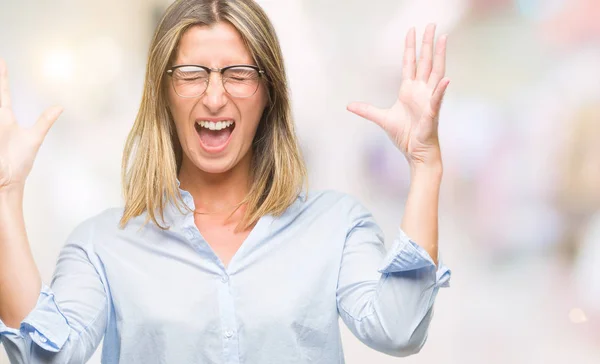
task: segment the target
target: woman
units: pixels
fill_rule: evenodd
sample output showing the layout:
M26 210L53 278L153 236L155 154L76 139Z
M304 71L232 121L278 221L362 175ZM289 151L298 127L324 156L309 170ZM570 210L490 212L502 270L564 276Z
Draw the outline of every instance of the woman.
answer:
M50 288L42 283L29 249L22 213L23 187L42 139L62 111L58 108L48 109L31 131L18 127L11 112L6 67L1 65L0 126L0 302L0 336L13 363L85 363L104 336L102 363L343 363L338 314L359 339L376 350L398 356L416 353L424 344L436 293L448 280L450 271L437 262L437 207L442 168L436 121L448 79L444 79L445 37L441 37L434 52L434 25L427 27L421 59L415 64L415 29L408 32L402 84L397 102L388 111L355 102L347 109L383 126L411 165L412 183L402 224L392 250L386 255L380 230L370 213L354 199L338 192L302 192L306 174L291 119L285 71L277 37L265 13L251 0L180 0L170 6L157 29L150 50L142 105L126 145L123 162L124 209L110 209L76 227L62 250Z

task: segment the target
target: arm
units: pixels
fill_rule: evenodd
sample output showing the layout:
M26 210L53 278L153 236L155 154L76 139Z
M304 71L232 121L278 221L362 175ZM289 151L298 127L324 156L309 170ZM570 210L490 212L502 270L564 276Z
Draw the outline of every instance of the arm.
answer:
M442 173L441 161L438 166L433 166L429 168L416 168L411 171L411 183L400 228L416 242L418 242L430 256L437 266L438 248L438 207L439 195Z
M73 236L61 252L52 284L52 289L42 284L38 270L32 256L26 232L23 214L23 194L26 178L31 169L38 150L49 129L61 112L61 108L51 108L42 115L34 127L27 129L20 127L15 119L11 106L6 66L0 58L0 340L4 345L12 363L81 363L89 358L99 343L106 326L108 297L104 289L105 285L99 270L100 266L88 240Z
M41 289L41 279L36 265L32 256L26 234L23 216L23 192L21 188L16 190L4 191L0 190L0 319L9 327L16 328L35 305Z
M437 265L438 217L438 209L439 193L442 174L442 160L438 134L439 115L444 95L450 81L445 77L446 49L447 36L441 36L434 48L435 24L430 24L424 34L420 60L416 61L416 43L414 27L406 35L402 77L402 81L396 102L391 108L383 110L366 103L356 102L348 105L348 110L375 123L384 129L390 138L407 159L411 172L411 183L401 228L420 244Z
M79 243L87 234L86 227L76 229L60 253L50 288L42 283L41 291L37 293L33 308L15 328L5 325L0 320L0 336L12 363L83 363L88 360L98 346L105 332L108 319L108 306L109 298L101 263L96 256L90 243Z
M26 178L30 171L39 147L49 128L60 114L61 108L51 108L44 113L33 128L27 129L19 127L12 111L7 70L4 61L0 58L0 318L12 327L16 326L34 306L41 287L41 280L38 270L31 253L26 233L23 215L23 192Z
M373 349L395 356L406 356L418 352L426 341L428 327L432 317L434 301L440 287L446 286L450 277L450 271L440 262L437 267L427 252L414 242L400 229L390 249L387 253L383 241L382 233L370 212L355 200L350 211L351 220L346 239L338 281L337 296L339 314L345 323L357 338Z
M446 286L451 272L438 261L438 206L442 169L442 162L438 136L439 111L449 80L445 78L446 35L439 38L434 54L435 25L430 24L425 31L420 60L416 62L416 44L414 27L407 35L402 74L403 79L395 105L385 110L363 103L348 104L348 110L375 123L383 128L407 159L411 172L411 185L400 230L390 252L385 256L381 234L370 213L359 205L353 209L351 228L347 236L338 283L338 307L345 322L354 334L362 341L377 350L393 355L403 356L418 352L426 340L429 323L432 317L433 303L440 287ZM376 268L377 259L382 259L382 263Z

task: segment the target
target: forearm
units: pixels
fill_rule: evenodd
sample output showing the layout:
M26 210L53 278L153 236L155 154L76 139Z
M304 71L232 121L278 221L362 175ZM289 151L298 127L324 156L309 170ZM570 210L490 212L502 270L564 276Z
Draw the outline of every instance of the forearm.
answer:
M19 188L0 192L0 319L9 327L18 328L21 322L35 306L41 289L41 280L39 272L32 255L27 237L23 214L23 188Z
M437 266L438 248L438 217L439 195L443 169L441 162L424 166L411 167L411 183L401 225L402 230L416 243L426 250Z
M449 280L449 272L446 267L440 265L439 269L434 269L422 250L409 241L403 232L399 232L389 249L385 249L382 231L366 208L356 202L350 212L352 229L346 236L337 287L338 309L343 320L357 337L372 348L393 355L402 356L417 352L425 341L433 305L438 291ZM419 182L435 180L423 174L414 174L414 183L410 194L408 210L403 223L408 231L420 239L437 240L437 214L432 218L433 224L422 224L423 214L432 214L421 208L425 201L418 195L428 194L427 183ZM416 204L417 210L411 207Z

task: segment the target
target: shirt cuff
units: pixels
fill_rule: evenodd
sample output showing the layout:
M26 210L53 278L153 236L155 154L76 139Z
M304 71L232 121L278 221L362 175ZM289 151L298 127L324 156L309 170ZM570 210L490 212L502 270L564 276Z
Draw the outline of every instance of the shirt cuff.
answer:
M49 287L42 283L42 288L36 306L22 322L19 330L8 327L0 320L0 336L4 336L10 340L11 336L25 338L29 337L35 343L43 349L52 352L59 352L68 338L70 330L66 319L56 304L53 293Z
M388 253L378 271L381 273L394 273L410 271L428 268L435 268L435 263L426 251L420 246L414 242L400 229L398 235L394 241L392 249ZM449 283L452 271L441 262L439 250L438 252L438 264L436 272L436 286L441 287L449 287Z

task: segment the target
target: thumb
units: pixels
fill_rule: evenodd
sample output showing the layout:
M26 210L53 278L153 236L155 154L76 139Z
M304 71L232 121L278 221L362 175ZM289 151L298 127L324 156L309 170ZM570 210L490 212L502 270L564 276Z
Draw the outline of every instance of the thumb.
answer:
M38 119L36 123L33 128L44 138L54 123L63 112L63 108L59 106L54 106L45 110Z
M387 112L387 110L380 109L369 104L361 102L354 102L347 105L347 110L359 116L369 120L384 128L383 121Z

